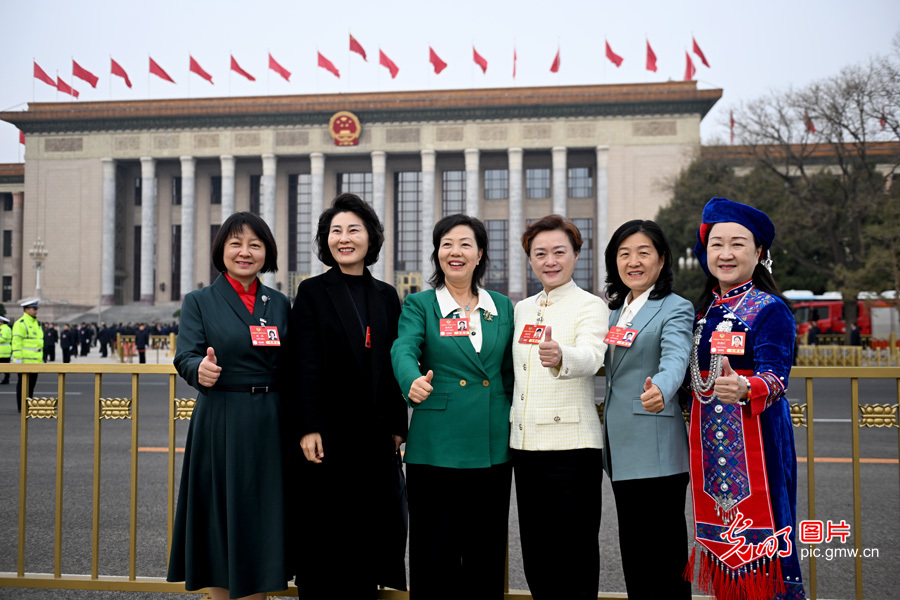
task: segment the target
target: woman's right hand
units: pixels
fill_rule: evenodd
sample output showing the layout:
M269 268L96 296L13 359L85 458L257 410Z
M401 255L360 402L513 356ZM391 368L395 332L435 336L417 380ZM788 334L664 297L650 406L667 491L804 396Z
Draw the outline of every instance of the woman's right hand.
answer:
M222 368L218 365L213 347L208 347L206 355L198 367L198 380L199 384L205 387L211 387L215 385L220 375Z
M304 435L301 439L300 445L304 455L307 460L317 464L321 464L324 457L324 448L321 435L317 432Z
M433 390L431 383L434 374L433 370L429 370L426 375L421 376L412 382L408 395L409 400L417 404L418 404L427 399Z

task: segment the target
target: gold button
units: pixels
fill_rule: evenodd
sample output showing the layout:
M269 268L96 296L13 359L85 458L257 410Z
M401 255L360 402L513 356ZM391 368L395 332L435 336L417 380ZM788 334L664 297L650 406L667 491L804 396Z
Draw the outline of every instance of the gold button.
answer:
M466 380L460 380L460 386L465 387L467 384Z
M555 416L553 420L556 422L559 422L561 420L559 416Z
M482 384L486 387L489 386L489 380L483 380Z
M523 430L523 425L520 423L518 426L519 430Z

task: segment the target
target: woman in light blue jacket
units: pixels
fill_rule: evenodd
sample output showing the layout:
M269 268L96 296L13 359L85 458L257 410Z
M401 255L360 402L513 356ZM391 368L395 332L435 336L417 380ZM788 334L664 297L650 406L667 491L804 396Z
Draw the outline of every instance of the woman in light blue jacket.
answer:
M606 291L611 311L605 363L607 381L604 414L604 467L611 480L616 503L623 568L629 598L691 598L690 584L681 577L688 558L688 540L684 510L689 468L687 434L676 394L686 373L691 345L693 306L686 300L672 293L672 256L662 229L652 221L633 220L622 225L613 235L605 253L607 280ZM648 569L646 553L649 547L656 558Z

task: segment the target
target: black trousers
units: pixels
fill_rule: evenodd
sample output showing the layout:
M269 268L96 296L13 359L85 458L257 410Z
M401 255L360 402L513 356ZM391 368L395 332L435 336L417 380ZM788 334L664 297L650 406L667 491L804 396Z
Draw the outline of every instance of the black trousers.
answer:
M518 514L525 576L534 599L597 599L600 570L598 541L601 518L602 450L588 448L556 451L531 451L513 450Z
M17 409L21 413L22 391L22 381L24 376L21 372L16 376L18 376L16 392ZM38 375L37 373L29 374L29 385L27 397L34 398L34 390Z
M627 593L630 600L651 599L691 599L691 585L683 579L682 575L688 559L688 536L684 510L687 486L689 482L688 472L664 477L612 481L618 519L620 546Z
M71 348L67 347L62 347L63 362L65 363L69 363L73 354L73 350Z
M141 364L145 364L146 362L146 349L139 349L137 350L139 357L139 363Z
M8 384L9 382L9 374L8 372L3 374L2 384ZM0 363L9 364L11 361L11 357L7 357L3 358L0 358Z
M409 503L409 525L410 599L415 600L447 600L459 597L459 590L464 589L468 600L502 600L504 596L508 519L512 469L511 462L486 468L458 469L407 463L407 488Z

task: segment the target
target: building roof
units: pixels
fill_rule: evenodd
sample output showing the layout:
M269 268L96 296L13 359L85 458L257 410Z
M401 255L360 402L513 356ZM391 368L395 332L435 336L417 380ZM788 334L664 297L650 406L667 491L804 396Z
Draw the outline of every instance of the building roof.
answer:
M788 155L785 147L778 145L718 145L718 146L701 146L701 156L706 159L716 159L731 165L736 165L744 166L750 164L756 158L765 156L775 160L786 160ZM802 156L807 164L834 164L835 160L836 148L833 144L822 143L820 144L794 144L789 146L790 156ZM877 163L900 163L900 142L866 142L866 152L869 159ZM842 154L855 153L853 145L849 144Z
M20 184L24 183L24 163L0 163L0 184Z
M365 93L121 101L29 103L27 111L0 112L0 119L14 124L26 134L101 131L163 129L291 126L312 124L319 125L338 110L350 110L369 123L615 116L697 114L702 118L722 96L722 89L698 90L695 81L662 83L384 92Z

